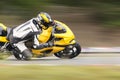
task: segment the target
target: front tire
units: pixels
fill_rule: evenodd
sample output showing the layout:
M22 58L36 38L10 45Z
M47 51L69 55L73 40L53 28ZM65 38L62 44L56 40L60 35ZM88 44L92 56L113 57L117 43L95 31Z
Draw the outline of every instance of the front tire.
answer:
M75 43L75 44L67 46L66 47L64 50L57 53L54 53L55 56L59 58L64 58L71 59L78 56L81 52L81 46L77 43Z

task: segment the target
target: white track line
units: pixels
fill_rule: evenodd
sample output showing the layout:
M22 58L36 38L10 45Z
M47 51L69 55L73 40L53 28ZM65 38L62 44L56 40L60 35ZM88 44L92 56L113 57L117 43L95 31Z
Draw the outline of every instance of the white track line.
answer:
M119 52L120 54L120 47L85 47L87 48L82 48L82 51L80 52Z

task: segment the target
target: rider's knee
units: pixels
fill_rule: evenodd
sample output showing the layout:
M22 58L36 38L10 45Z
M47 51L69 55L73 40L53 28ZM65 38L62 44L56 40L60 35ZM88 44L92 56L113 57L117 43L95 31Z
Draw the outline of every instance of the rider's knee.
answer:
M24 57L25 60L30 60L32 57L33 56L30 50L29 49L25 49L22 53Z

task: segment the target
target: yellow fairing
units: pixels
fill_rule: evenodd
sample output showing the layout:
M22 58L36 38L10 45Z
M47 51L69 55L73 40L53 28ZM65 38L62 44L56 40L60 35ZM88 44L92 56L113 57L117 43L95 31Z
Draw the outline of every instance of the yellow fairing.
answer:
M48 47L50 48L45 48L37 50L36 49L32 49L32 53L37 54L42 54L42 52L47 50L51 50L53 48Z
M38 39L40 43L44 43L48 41L51 36L52 28L53 27L49 27L49 28L45 30L43 29L42 33L38 36Z
M54 36L57 38L61 38L61 40L55 42L55 44L59 45L63 45L74 44L75 43L75 39L74 41L75 37L73 33L68 27L66 27L68 26L63 23L55 20L55 22L59 24L65 28L66 29L66 33L64 33L58 34L60 33L56 34L55 32Z
M50 53L56 53L63 50L65 47L60 47L54 46L53 49L54 50Z
M63 50L65 47L57 47L53 46L55 47L44 48L39 50L32 49L32 53L37 54L35 55L43 54L44 51L49 50L53 50L48 54L56 53Z
M8 39L7 41L6 36L0 36L0 42L8 42Z

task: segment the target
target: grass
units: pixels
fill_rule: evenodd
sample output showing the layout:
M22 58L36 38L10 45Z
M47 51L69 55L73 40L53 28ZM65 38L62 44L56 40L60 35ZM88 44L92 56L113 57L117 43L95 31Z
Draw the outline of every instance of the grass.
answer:
M120 67L118 66L39 66L35 65L27 66L16 66L4 65L0 65L0 80L120 80Z

